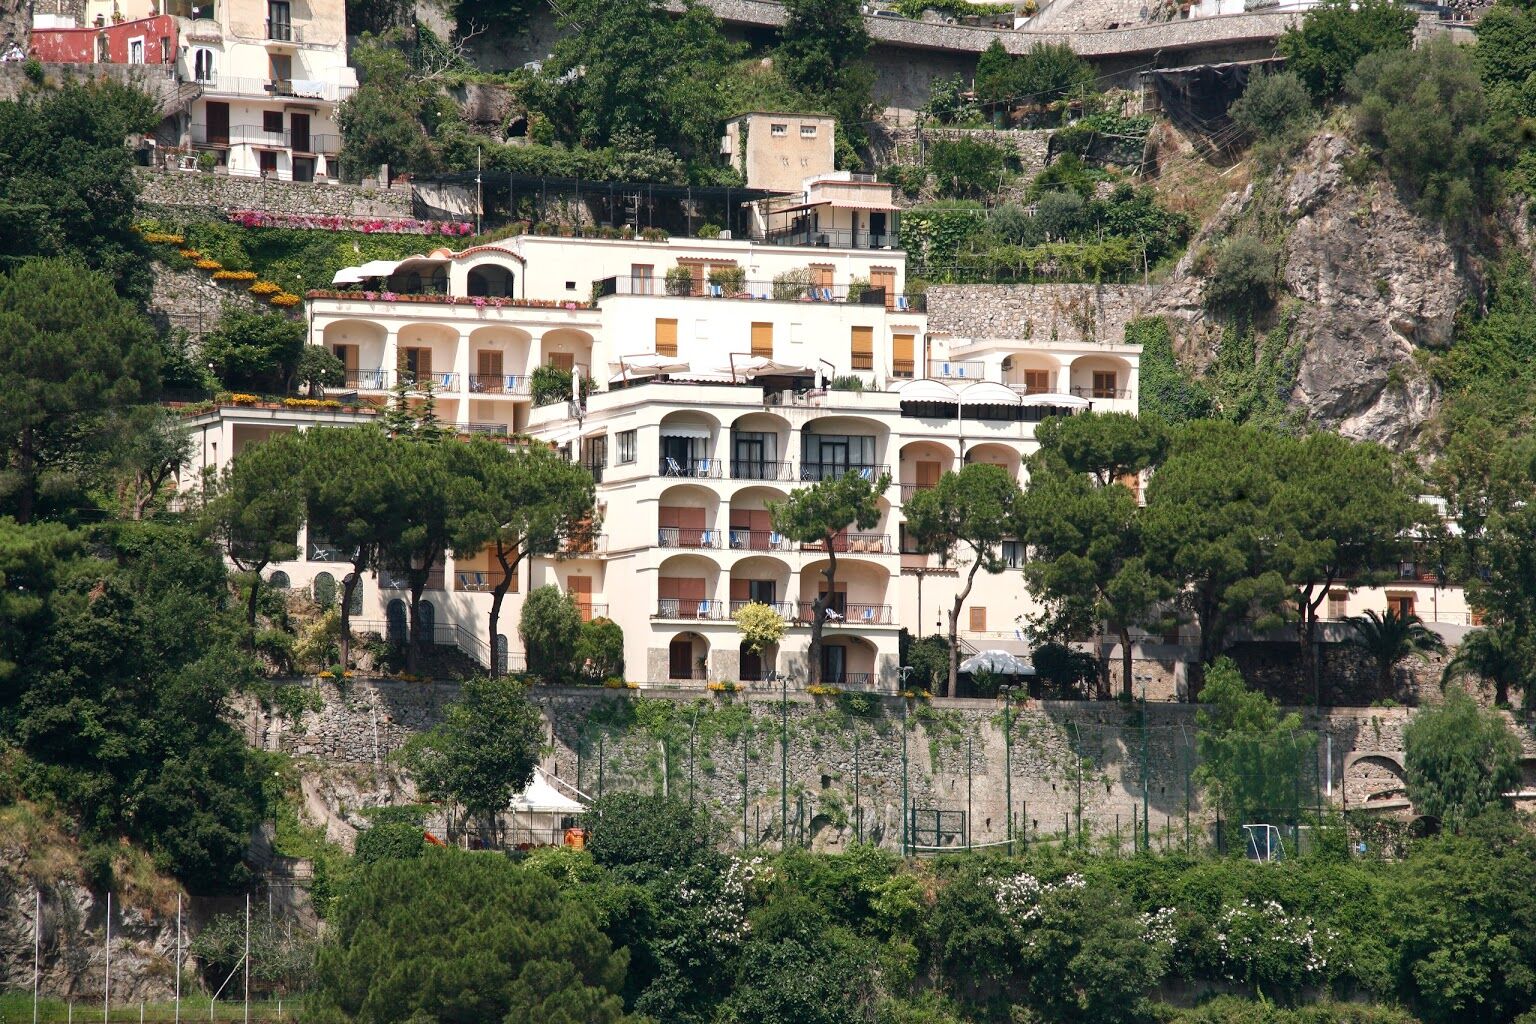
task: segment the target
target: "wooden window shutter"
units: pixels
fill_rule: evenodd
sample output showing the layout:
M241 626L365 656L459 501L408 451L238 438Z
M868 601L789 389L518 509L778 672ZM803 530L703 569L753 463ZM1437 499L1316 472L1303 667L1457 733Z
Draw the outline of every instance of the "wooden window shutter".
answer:
M893 338L892 349L893 356L892 367L893 376L910 378L914 376L915 364L914 354L915 344L914 334L894 334Z
M773 347L773 324L766 322L752 322L751 327L751 352L752 356L772 357L774 352Z
M851 330L851 368L855 370L873 370L873 328L869 326L853 326Z
M969 610L969 629L973 632L982 632L986 630L986 608L983 606L972 606Z
M677 355L678 320L674 318L657 318L655 322L655 350L657 354L672 357Z

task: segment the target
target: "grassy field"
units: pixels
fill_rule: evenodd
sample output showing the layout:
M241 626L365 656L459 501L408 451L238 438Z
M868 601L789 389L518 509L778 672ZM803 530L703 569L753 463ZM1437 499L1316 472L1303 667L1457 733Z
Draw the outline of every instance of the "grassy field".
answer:
M70 1002L44 997L37 1007L38 1024L101 1024L104 1020L102 1003L99 998ZM211 1005L207 996L192 995L182 1000L180 1019L188 1024L211 1021L221 1024L243 1024L246 1018L244 1004L237 999L230 1001L221 1000ZM140 1021L162 1024L177 1020L175 1004L169 1001L127 1005L114 1003L106 1024L136 1024ZM249 1021L270 1024L296 1021L300 997L289 1000L252 1000ZM33 1019L33 1005L31 992L0 992L0 1024L29 1024Z

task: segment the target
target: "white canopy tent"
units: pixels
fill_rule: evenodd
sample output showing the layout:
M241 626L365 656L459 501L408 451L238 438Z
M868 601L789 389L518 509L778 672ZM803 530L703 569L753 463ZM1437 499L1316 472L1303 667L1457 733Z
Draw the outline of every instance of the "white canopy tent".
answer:
M689 363L653 353L643 353L630 356L622 356L610 363L610 368L617 367L619 372L610 377L609 383L622 383L636 378L686 372L690 367Z
M533 777L525 788L513 797L509 805L511 816L509 840L515 846L573 845L572 830L576 823L574 819L586 812L587 806L579 800L561 791L541 768L535 767Z

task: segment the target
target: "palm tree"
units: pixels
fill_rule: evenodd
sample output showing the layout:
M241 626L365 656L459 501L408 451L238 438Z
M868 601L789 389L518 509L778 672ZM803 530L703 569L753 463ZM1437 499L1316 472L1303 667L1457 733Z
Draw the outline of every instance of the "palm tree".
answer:
M1395 671L1400 662L1410 657L1422 657L1428 653L1443 653L1446 648L1440 636L1425 626L1417 614L1400 615L1395 608L1389 608L1384 615L1371 610L1347 620L1354 632L1350 641L1368 653L1376 663L1378 696L1387 697L1393 692Z
M1470 677L1493 682L1495 689L1495 706L1505 706L1508 702L1511 685L1525 685L1528 660L1523 654L1513 631L1508 626L1493 626L1476 630L1466 635L1454 655L1445 667L1442 679L1442 686Z

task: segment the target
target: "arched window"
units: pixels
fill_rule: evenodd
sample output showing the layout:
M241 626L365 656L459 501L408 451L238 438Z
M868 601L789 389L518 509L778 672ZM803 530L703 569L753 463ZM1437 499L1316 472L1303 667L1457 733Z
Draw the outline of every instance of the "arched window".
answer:
M407 609L403 600L396 598L388 603L386 611L386 640L390 643L395 644L404 643L407 633Z
M421 600L419 607L419 624L422 642L429 644L433 643L435 634L435 609L431 601Z
M215 76L215 55L213 51L206 48L200 47L193 50L194 77L197 82L211 82Z
M280 569L271 573L268 580L268 586L275 590L287 590L291 586L289 575Z
M352 591L347 611L349 615L356 616L362 614L363 598L363 586L360 579ZM344 582L356 574L350 573L344 578Z
M498 675L506 675L508 671L508 637L503 634L498 634L495 639L494 671Z
M447 294L447 270L445 266L437 265L429 274L425 280L425 289L429 294Z
M320 572L315 577L312 584L312 596L321 609L327 610L335 605L337 590L335 578L328 572Z
M470 296L509 297L513 296L514 275L505 268L494 265L485 265L471 269L468 276L468 292Z

